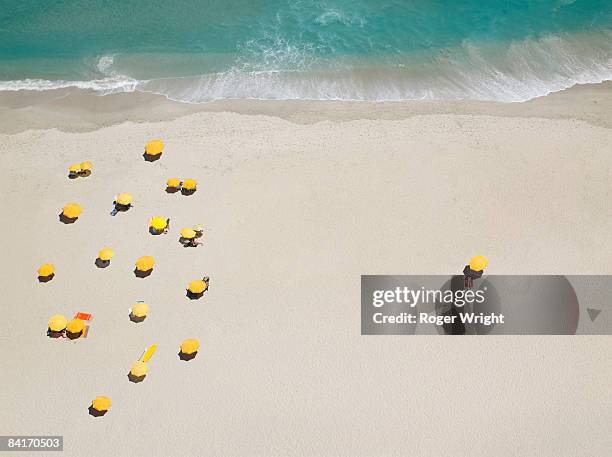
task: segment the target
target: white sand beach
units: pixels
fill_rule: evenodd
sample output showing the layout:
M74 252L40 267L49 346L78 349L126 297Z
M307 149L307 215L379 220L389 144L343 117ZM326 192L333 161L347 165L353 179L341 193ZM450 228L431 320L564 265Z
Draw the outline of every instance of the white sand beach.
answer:
M489 274L612 274L612 85L582 86L525 103L468 103L218 102L208 105L181 105L156 96L123 94L109 96L17 93L0 95L0 158L2 206L2 313L6 320L0 346L2 365L0 430L3 435L63 435L65 456L409 456L605 456L612 446L609 429L612 418L610 336L436 337L360 336L360 274L455 274L474 253L489 257ZM47 319L56 313L71 317L77 310L94 314L88 338L72 341L46 337ZM131 365L150 344L158 344L145 380L135 385L126 378ZM164 192L167 178L196 178L199 190L191 197ZM178 230L200 223L205 227L202 247L182 248ZM167 143L161 159L150 164L142 159L143 145L154 137ZM209 275L211 289L198 301L184 296L188 282ZM202 345L196 358L185 363L177 355L181 340L197 337ZM71 226L58 222L61 207L72 201L83 206L83 214ZM86 410L98 394L112 398L112 409L103 417L91 417ZM134 263L142 255L152 255L157 263L150 278L135 278ZM111 218L114 197L123 191L134 195L134 208ZM150 314L142 324L130 322L127 311L138 299L150 304ZM170 217L169 234L153 237L147 230L150 216ZM91 160L94 172L88 178L67 179L69 164ZM39 284L35 270L46 261L56 265L54 280ZM107 245L116 251L108 269L94 266L98 251Z

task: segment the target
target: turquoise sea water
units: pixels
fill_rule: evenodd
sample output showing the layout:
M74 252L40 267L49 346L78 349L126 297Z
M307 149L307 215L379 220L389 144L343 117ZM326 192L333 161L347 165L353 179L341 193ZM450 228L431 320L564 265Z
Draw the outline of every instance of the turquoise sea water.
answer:
M0 0L0 90L43 90L66 87L88 88L103 94L126 91L156 92L187 103L226 98L392 100L413 99L461 99L522 101L579 83L600 82L612 78L612 0L237 0Z

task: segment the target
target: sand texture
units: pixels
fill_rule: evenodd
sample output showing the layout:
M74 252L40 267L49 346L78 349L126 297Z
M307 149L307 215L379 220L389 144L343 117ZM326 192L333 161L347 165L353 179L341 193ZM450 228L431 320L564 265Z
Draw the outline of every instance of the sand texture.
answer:
M143 104L139 123L125 122L119 114L106 126L78 123L88 116L74 117L75 132L67 112L4 104L0 110L7 133L0 134L2 277L1 309L6 329L0 334L2 367L0 429L3 434L64 434L65 456L282 456L605 456L612 447L609 425L612 421L610 337L366 337L360 335L360 274L456 274L474 253L487 254L490 274L612 274L612 144L610 87L581 98L571 91L527 103L522 117L519 105L490 104L474 110L431 104L432 110L372 117L339 103L318 116L311 110L292 115L196 110L158 121L146 118L146 109L173 103ZM73 341L46 337L47 318L57 313L71 317L77 310L94 314L88 339ZM126 378L131 365L151 343L159 345L144 381L135 385ZM198 192L190 196L165 193L165 180L173 176L199 180ZM204 224L203 246L189 250L178 243L180 228ZM142 159L143 143L159 136L168 144L161 160L150 164ZM196 359L186 362L177 357L180 341L191 336L202 342ZM97 395L111 396L114 405L105 417L93 418L86 410ZM189 281L210 275L210 290L198 301L184 295ZM134 194L134 208L111 218L112 201L120 191ZM153 255L157 263L150 278L135 278L134 263L142 255ZM91 159L94 173L89 178L67 179L68 164ZM72 225L57 220L62 207L71 201L83 205L83 215ZM146 231L150 216L171 217L169 234L155 237ZM150 316L139 325L129 321L128 309L139 299L151 305ZM35 270L45 261L56 264L56 277L47 284L38 283ZM98 251L107 245L116 250L110 266L102 270L93 265Z

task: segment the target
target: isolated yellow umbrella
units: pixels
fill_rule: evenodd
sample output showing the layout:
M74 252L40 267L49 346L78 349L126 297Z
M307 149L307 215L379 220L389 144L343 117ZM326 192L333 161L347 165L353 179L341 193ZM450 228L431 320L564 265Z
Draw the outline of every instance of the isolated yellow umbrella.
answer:
M48 277L54 274L55 268L54 270L54 265L50 263L44 263L38 270L38 275L42 277Z
M92 405L91 406L96 410L101 412L109 410L111 406L111 399L107 397L103 396L98 396L92 401Z
M69 322L68 322L66 327L66 331L73 334L77 334L81 332L85 329L85 324L83 320L79 319L74 319Z
M167 180L167 187L172 188L178 188L181 184L181 182L179 178L171 178Z
M67 320L64 316L60 315L54 315L49 319L48 323L48 327L51 331L56 332L60 332L66 329L67 324Z
M110 248L106 247L99 251L98 258L104 261L106 261L111 260L114 255L114 251Z
M145 150L146 154L151 155L157 155L162 153L164 146L164 144L162 140L153 140L148 142L145 146Z
M478 255L473 257L470 261L469 265L471 270L477 271L481 271L485 269L488 265L488 259L482 255Z
M81 164L77 164L79 163L70 165L69 170L70 171L68 172L75 173L81 170Z
M186 190L195 190L197 185L197 181L193 179L186 179L183 183L182 187Z
M81 206L75 203L69 203L63 207L63 211L62 214L66 217L71 219L76 218L82 213L82 209Z
M183 228L180 232L181 237L187 239L192 239L196 237L196 233L193 229L189 228Z
M157 216L150 219L150 227L158 231L163 230L167 227L167 219L161 216Z
M132 195L128 193L122 193L117 196L116 201L118 204L123 205L129 205L132 203L133 199Z
M199 347L199 341L196 339L185 339L181 344L180 348L182 353L185 354L189 355L194 353L198 351Z
M144 303L137 303L132 307L132 311L131 312L133 316L138 317L146 317L149 311L149 307L148 304Z
M147 271L152 269L154 265L154 258L150 256L143 256L136 261L136 269L142 271Z
M137 361L132 364L130 371L130 375L131 374L136 377L140 377L146 375L148 371L148 367L146 362L141 361Z
M190 282L188 286L188 291L195 294L199 294L204 292L208 289L208 284L203 280L195 280L191 282Z
M85 161L80 164L80 167L81 171L88 171L92 169L93 165L90 161Z

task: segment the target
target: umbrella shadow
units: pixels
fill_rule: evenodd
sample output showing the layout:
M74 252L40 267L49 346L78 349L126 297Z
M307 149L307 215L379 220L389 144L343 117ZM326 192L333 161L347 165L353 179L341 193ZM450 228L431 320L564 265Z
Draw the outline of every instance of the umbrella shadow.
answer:
M179 238L179 243L185 248L193 247L197 247L202 244L201 242L197 242L195 238L193 239L189 239L182 237Z
M146 375L137 376L133 375L130 371L127 376L130 382L135 383L139 383L143 381L145 379Z
M46 276L40 276L39 274L38 278L37 278L40 283L46 283L50 281L54 278L55 275L53 274Z
M194 352L190 354L183 353L181 350L178 354L180 360L185 361L189 361L195 358L197 354L197 351Z
M105 411L101 411L97 410L91 405L90 407L89 405L88 412L89 414L94 417L100 417L104 416L107 412L107 410Z
M78 173L74 172L70 172L68 176L69 179L75 179L79 177Z
M151 275L151 274L153 270L152 268L148 270L144 271L135 268L134 271L135 276L138 278L145 278Z
M110 260L103 260L99 258L98 257L95 261L95 265L99 268L105 268L109 266L110 264Z
M156 235L154 236L160 235L164 233L164 230L158 230L152 227L149 227L149 233L152 235Z
M121 212L127 212L132 206L133 205L129 204L126 205L114 202L114 207L116 211Z
M180 191L180 188L178 187L168 187L164 190L169 194L173 194L176 193Z
M131 322L138 323L139 323L143 322L146 318L146 316L137 316L133 315L130 311L129 317Z
M181 194L187 196L193 195L196 191L196 189L189 189L181 188Z
M79 217L70 218L64 215L63 212L58 215L60 222L61 222L65 224L73 224L78 218Z
M78 175L81 177L87 177L91 175L91 170L82 170L78 172Z
M49 327L47 331L47 336L50 338L60 338L64 336L64 331L52 331Z
M73 333L68 331L65 332L66 337L72 340L78 339L79 338L83 335L83 331L77 333Z
M435 306L436 316L452 317L451 318L450 322L445 322L440 326L438 326L438 331L447 335L457 335L474 334L473 329L462 323L460 318L459 313L465 311L464 307L455 305L454 301L451 303L436 302ZM462 275L455 275L442 286L440 290L444 291L451 290L455 295L455 292L465 290L465 277Z
M148 154L145 152L144 154L143 152L143 157L146 162L154 162L160 159L161 158L161 154L153 155Z
M190 300L196 300L201 298L204 294L204 292L198 293L194 293L189 290L187 290L186 295Z

